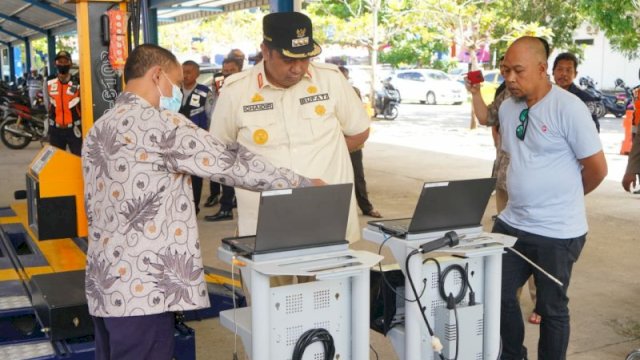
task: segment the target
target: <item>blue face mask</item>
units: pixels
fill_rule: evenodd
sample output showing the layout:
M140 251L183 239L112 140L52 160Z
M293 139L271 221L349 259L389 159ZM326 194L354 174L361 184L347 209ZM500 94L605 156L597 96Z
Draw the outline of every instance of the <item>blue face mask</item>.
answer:
M160 93L160 105L159 103L160 108L175 112L178 112L181 106L183 95L180 88L176 85L168 78L164 72L162 73L168 81L172 84L172 97L165 97L162 93L158 85L157 87Z

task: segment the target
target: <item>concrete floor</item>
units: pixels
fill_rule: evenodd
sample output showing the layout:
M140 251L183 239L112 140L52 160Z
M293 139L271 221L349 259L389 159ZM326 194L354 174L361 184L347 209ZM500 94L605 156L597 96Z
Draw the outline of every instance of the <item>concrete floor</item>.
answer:
M640 304L636 303L640 293L640 281L638 276L640 248L640 197L624 193L617 180L608 180L586 198L590 228L587 243L576 266L569 291L572 329L568 360L607 360L622 359L631 349L640 348ZM375 206L387 218L410 216L423 181L428 181L485 177L491 173L491 161L468 156L453 155L387 144L375 132L365 149L365 165L370 197ZM13 151L0 146L0 206L12 202L13 190L24 189L24 175L27 165L39 149L39 144L33 144L25 150ZM232 359L233 334L220 326L217 319L189 323L195 330L198 359ZM212 223L201 221L202 248L206 265L226 269L230 268L217 259L216 251L222 237L233 235L236 222ZM381 359L397 359L388 340L371 331L371 343ZM526 342L531 359L535 359L538 331L537 326L526 324ZM491 201L483 222L486 230L491 228L490 216L495 214L495 204ZM377 252L377 246L365 241L353 244L354 248ZM528 314L533 306L527 296L522 296L523 313ZM218 208L208 209L204 208L199 217L213 213ZM389 254L383 251L386 263L391 262ZM240 359L245 357L238 339ZM363 226L370 218L360 217ZM371 359L376 359L372 352Z

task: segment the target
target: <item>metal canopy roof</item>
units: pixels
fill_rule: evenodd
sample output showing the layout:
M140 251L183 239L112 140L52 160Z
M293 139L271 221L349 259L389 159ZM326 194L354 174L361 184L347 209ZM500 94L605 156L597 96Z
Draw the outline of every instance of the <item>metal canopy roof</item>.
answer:
M56 0L1 0L0 5L0 45L6 45L16 43L22 43L25 38L39 38L45 36L49 30L54 35L58 33L69 31L75 29L75 4L61 4Z
M60 0L0 0L0 46L15 45L23 43L25 38L36 39L47 35L48 30L53 35L74 31L76 26L75 7L74 3L61 4ZM269 5L269 0L149 0L150 8L158 9L158 21L162 23L185 21L210 16L214 14L235 11L248 8Z

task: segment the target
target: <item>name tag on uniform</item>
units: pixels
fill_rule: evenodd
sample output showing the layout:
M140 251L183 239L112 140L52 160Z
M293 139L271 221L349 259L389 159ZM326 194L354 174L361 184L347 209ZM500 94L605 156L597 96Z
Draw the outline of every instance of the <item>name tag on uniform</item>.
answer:
M194 94L192 94L190 102L190 106L194 107L198 107L200 104L200 95Z
M313 95L308 97L300 98L300 104L303 105L309 103L323 101L329 100L329 96L327 92L323 94Z
M273 103L266 103L262 104L257 104L247 105L243 106L243 112L254 112L259 111L272 110L274 107Z

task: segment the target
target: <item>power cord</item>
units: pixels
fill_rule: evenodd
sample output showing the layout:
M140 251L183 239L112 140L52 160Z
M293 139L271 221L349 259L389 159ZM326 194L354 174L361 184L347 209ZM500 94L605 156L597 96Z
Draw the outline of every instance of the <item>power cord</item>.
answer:
M379 271L384 282L389 289L395 294L402 299L407 302L416 302L416 299L409 299L404 296L404 294L401 294L396 291L394 286L390 283L386 277L385 272L383 271L381 262L378 262ZM392 238L392 235L387 235L383 241L380 245L378 251L378 255L381 255L381 252L386 242ZM423 286L419 296L422 297L422 296L426 290L427 284L427 279L423 277Z
M442 350L443 346L439 339L434 333L425 314L425 308L422 304L419 297L409 270L409 263L411 258L417 254L422 253L420 249L416 249L410 252L405 261L405 265L407 277L412 290L416 298L416 301L423 319L425 323L430 336L432 340L431 344L433 349L439 356L441 360L445 360L442 354Z
M459 322L457 308L452 293L449 293L449 295L447 299L447 308L454 311L455 325L456 342L455 349L455 356L452 360L456 360L458 359L459 349L459 345L460 341L459 336Z
M435 262L438 274L438 285L440 297L447 302L447 309L453 310L455 319L456 349L454 360L458 360L459 348L459 321L458 317L457 306L464 298L468 287L469 291L469 300L468 305L471 306L475 305L475 295L468 277L468 263L465 264L464 268L458 264L449 265L444 271L441 271L441 266L437 259L433 258L428 258L423 261L423 265L429 261ZM454 297L451 291L447 296L445 292L445 285L447 277L451 271L458 271L462 280L462 287L456 296Z
M302 357L307 347L313 343L318 341L322 342L324 350L324 360L333 360L335 353L335 348L332 335L325 328L317 328L308 330L300 336L294 347L292 358L292 360L302 360Z
M376 360L379 360L379 356L377 352L371 344L370 343L370 348L373 353L374 353Z

